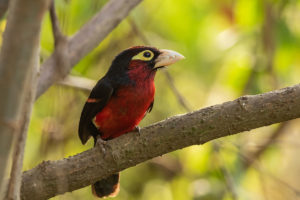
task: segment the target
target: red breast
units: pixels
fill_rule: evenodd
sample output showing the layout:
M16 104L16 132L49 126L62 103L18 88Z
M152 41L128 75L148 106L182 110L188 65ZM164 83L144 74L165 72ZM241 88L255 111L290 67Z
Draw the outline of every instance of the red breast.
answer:
M123 86L117 90L117 91L109 101L102 111L97 114L94 120L94 123L99 130L101 131L102 135L101 134L102 139L114 138L131 131L135 128L143 118L154 98L155 90L154 80L155 72L150 72L146 65L142 65L137 61L132 61L130 64L131 69L128 75L134 84L127 86Z

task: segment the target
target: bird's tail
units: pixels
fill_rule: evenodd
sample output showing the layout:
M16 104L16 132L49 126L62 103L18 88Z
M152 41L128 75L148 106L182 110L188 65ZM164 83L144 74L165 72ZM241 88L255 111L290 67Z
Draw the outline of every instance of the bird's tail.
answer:
M106 178L96 182L92 185L92 191L95 196L100 198L107 197L113 197L117 195L118 194L120 185L119 182L120 176L119 178L119 173L115 174L114 174Z

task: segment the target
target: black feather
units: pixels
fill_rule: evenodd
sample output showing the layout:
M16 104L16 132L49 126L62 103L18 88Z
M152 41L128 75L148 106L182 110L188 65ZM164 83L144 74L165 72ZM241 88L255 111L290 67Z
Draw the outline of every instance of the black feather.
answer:
M99 81L93 89L90 94L89 99L96 99L99 101L95 102L86 102L82 111L79 124L79 136L82 143L85 144L90 137L91 136L95 137L100 133L93 123L93 119L105 106L111 97L113 93L114 90L110 83L110 81L105 77Z

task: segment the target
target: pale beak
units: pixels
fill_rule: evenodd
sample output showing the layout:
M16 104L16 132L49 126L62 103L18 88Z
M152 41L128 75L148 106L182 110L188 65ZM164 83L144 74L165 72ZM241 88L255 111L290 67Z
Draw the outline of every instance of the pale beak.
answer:
M167 50L164 49L160 50L161 54L155 59L155 64L154 69L157 68L159 68L170 65L176 62L185 58L184 56L177 52L171 50Z

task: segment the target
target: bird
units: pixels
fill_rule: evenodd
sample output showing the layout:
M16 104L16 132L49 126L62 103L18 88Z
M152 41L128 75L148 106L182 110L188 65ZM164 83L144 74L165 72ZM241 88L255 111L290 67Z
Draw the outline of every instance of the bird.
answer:
M138 125L148 112L149 114L153 108L154 102L155 88L154 79L156 72L160 69L170 65L184 58L184 56L175 51L146 46L133 46L121 52L114 58L110 67L107 72L97 83L91 91L89 96L82 110L79 123L78 132L80 140L84 145L92 136L94 140L94 146L98 143L102 144L107 141L132 131L140 132ZM117 195L119 191L119 172L92 184L92 191L95 196L100 198L107 197L112 197Z

